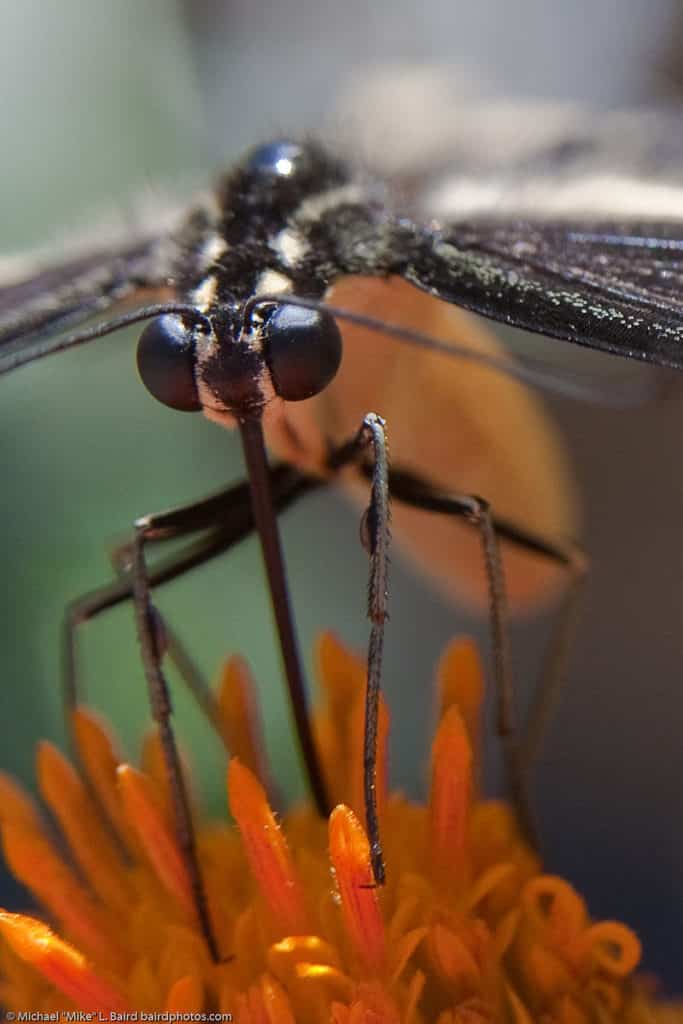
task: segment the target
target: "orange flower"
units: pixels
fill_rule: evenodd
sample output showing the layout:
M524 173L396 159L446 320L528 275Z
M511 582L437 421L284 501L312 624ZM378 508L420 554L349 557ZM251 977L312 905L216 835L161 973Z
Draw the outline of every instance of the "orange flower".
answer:
M641 955L638 940L626 926L612 922L593 923L581 898L566 881L541 873L536 858L521 840L509 807L477 797L479 717L483 688L477 655L468 641L455 642L439 663L440 721L432 746L431 787L427 807L412 803L399 794L388 795L386 782L387 708L381 705L378 803L387 869L387 885L375 887L362 815L361 736L365 680L363 664L327 634L317 647L324 702L314 721L325 773L336 804L327 827L309 806L291 810L279 825L270 807L249 675L240 661L224 670L218 698L225 735L236 737L241 749L228 768L227 794L236 825L202 824L198 832L198 850L214 932L223 960L211 960L196 919L191 888L172 825L169 797L155 739L147 745L144 773L123 764L105 728L87 709L77 711L74 728L85 779L50 745L42 745L37 762L41 792L61 830L65 844L56 846L29 798L8 778L0 778L0 818L5 856L14 874L33 892L50 924L16 914L0 914L0 1001L9 1010L98 1009L113 1016L143 1010L221 1012L244 1024L527 1024L587 1024L595 1020L642 1024L655 1018L633 974Z

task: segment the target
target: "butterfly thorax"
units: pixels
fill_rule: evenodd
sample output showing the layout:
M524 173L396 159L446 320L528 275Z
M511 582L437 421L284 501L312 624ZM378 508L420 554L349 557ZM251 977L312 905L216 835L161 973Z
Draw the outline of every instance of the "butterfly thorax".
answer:
M291 292L310 298L320 298L333 280L346 273L367 273L371 264L375 274L388 271L398 252L379 225L390 223L382 192L374 182L359 179L350 167L316 144L279 141L257 148L240 165L218 181L210 201L192 214L182 229L186 271L177 281L178 291L192 300L202 312L227 305L239 305L262 293Z

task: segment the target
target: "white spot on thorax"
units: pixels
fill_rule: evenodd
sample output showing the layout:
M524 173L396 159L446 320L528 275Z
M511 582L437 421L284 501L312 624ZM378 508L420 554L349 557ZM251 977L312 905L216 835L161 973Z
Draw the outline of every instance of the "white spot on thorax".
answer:
M292 288L292 282L286 275L274 270L265 270L260 276L255 284L254 291L254 295L290 292Z
M296 266L308 253L309 245L304 236L297 226L317 221L328 211L346 203L353 204L360 203L364 197L364 190L358 184L348 184L329 189L303 200L292 217L292 224L280 231L272 243L272 247L286 266Z
M229 247L227 241L217 232L208 237L202 247L200 257L203 266L208 267L215 262L227 251Z
M215 275L210 275L202 281L198 287L194 289L190 296L190 300L197 308L201 312L206 312L212 305L215 301L217 292L218 282Z
M305 256L308 251L308 244L301 234L294 228L284 228L276 237L272 246L282 261L288 266L294 266Z

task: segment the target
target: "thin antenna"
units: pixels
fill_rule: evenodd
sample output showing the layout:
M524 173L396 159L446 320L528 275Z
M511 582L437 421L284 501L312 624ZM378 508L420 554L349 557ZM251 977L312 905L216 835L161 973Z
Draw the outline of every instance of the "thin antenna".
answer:
M40 358L92 341L129 326L155 317L170 314L182 315L208 326L208 319L194 306L187 303L170 302L146 306L93 326L65 335L58 334L53 337L37 339L35 343L17 347L17 342L8 342L0 350L0 375L9 372ZM26 338L16 340L25 343Z

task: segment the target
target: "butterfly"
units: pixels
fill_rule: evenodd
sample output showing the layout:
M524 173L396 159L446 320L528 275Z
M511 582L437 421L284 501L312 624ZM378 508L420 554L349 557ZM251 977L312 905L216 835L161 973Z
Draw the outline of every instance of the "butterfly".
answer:
M455 406L456 378L468 374L474 421L495 426L506 455L513 425L526 429L530 448L515 429L514 448L521 453L512 475L520 509L533 518L549 495L555 502L530 528L504 504L497 521L478 498L459 513L480 526L497 640L501 717L510 701L504 658L502 569L496 551L495 532L557 564L572 565L572 546L550 538L570 532L574 516L570 484L555 444L536 428L541 416L514 379L558 383L543 367L513 363L487 344L453 341L452 306L551 337L675 370L683 368L683 312L676 298L681 285L683 233L676 220L648 218L633 206L664 209L668 186L592 173L518 186L518 205L510 211L495 183L434 171L417 189L410 179L388 182L361 172L319 143L278 140L253 150L170 227L136 234L17 277L0 287L0 374L144 320L138 350L138 368L147 390L172 409L201 412L221 425L240 427L252 483L251 494L237 488L179 510L138 520L134 541L120 551L119 580L101 593L98 609L133 595L155 719L161 727L174 781L180 835L192 834L171 730L161 662L169 637L152 604L149 587L230 546L255 520L264 545L300 736L321 808L326 805L307 717L271 497L278 509L351 462L374 477L364 531L371 558L370 614L375 644L369 675L378 685L386 593L389 489L417 508L437 508L451 500L438 458L452 459L448 404ZM383 420L364 420L361 432L352 396L365 403L365 384L402 386L404 437L397 446L398 471L391 486L382 447ZM167 566L151 572L145 562L145 543L200 533L201 541ZM449 550L436 528L421 542L441 578L453 577L444 552ZM339 324L347 323L352 339L353 380L333 390L343 353ZM629 202L611 217L606 204L597 217L592 205L601 190ZM285 468L267 469L262 431ZM567 163L567 146L546 156L548 166ZM388 338L412 359L380 352ZM198 896L198 909L211 945L210 927ZM372 818L372 777L368 776L368 817ZM371 821L370 834L377 851L379 833ZM374 462L365 460L366 445L374 446ZM502 378L503 391L490 384Z

